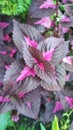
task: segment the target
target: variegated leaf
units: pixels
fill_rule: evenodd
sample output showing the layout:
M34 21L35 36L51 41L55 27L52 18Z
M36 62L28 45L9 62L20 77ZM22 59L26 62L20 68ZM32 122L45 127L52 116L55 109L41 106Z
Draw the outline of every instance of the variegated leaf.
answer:
M38 46L38 49L43 52L46 52L50 50L54 49L54 52L53 53L51 62L55 65L56 65L61 62L59 61L62 61L63 57L65 57L68 52L68 46L69 42L65 42L63 38L59 38L52 37L48 38L40 43Z
M13 93L17 93L16 94L23 91L24 93L25 91L25 93L33 90L39 86L40 80L39 78L30 76L26 77L23 81L19 81L18 84L16 81L20 74L23 69L23 68L25 65L24 61L23 60L20 60L16 61L13 63L12 64L8 70L6 72L4 79L4 91L7 92L8 92L8 96L10 92L11 96ZM12 90L13 91L10 91L10 87Z
M32 39L30 40L35 40L37 42L41 42L39 41L43 40L43 38L41 34L40 34L38 30L31 26L26 24L21 24L14 20L14 24L13 33L13 39L15 44L22 54L23 50L22 52L23 48L23 46L27 45L26 44L26 42L24 36L30 37ZM23 41L25 44L26 45L23 45Z

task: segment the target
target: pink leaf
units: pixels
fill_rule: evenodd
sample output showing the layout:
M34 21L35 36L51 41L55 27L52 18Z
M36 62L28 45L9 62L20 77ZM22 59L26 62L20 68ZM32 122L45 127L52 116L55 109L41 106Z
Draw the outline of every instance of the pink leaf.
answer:
M73 109L73 98L71 98L67 96L65 98L67 101L71 109L72 107Z
M43 52L43 56L45 60L50 61L51 60L53 55L54 49L49 50L51 51Z
M21 81L27 77L27 76L31 76L31 74L34 78L35 74L35 73L33 69L28 67L26 67L21 71L21 75L17 78L16 82Z
M52 1L53 0L47 0L38 8L41 9L47 8L45 9L51 8L55 9L56 7Z
M40 24L44 26L49 29L51 26L52 22L50 18L49 17L45 17L40 20L34 23L34 24L38 24L36 25Z
M63 109L62 105L60 101L57 101L55 104L55 109L54 107L53 113L55 113L59 111L63 110Z
M24 36L26 43L31 46L35 48L37 48L38 43L34 40L31 40L30 37L28 37Z
M4 22L0 22L0 27L4 28L3 29L7 27L8 25L9 27L9 23Z

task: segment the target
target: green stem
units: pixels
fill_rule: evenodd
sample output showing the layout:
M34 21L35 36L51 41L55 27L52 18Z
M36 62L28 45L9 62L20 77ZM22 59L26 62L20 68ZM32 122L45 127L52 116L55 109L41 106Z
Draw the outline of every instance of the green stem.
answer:
M73 109L72 109L69 114L69 118L73 112Z
M59 5L64 7L69 6L73 6L73 4L71 4L61 5L63 4Z

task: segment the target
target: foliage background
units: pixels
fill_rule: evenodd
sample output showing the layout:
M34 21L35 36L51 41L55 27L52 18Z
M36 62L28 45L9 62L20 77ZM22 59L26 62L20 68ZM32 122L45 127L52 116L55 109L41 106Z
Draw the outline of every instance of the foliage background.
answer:
M23 117L21 114L20 116L20 120L16 123L11 120L11 112L10 112L3 114L0 115L0 126L1 130L69 130L73 119L72 116L73 118L72 114L73 116L73 111L72 109L68 111L64 113L63 112L62 119L59 120L55 115L54 120L54 121L47 124L44 124L38 120L37 121L30 119L26 117ZM21 16L21 20L22 22L25 18L26 20L26 16L28 12L29 7L31 4L31 0L4 0L2 1L0 0L0 10L1 14L7 15L13 17L20 18ZM73 81L66 84L70 85L70 87L73 86ZM60 6L61 10L65 11L64 10L63 6ZM73 51L71 51L71 55L73 55ZM67 38L67 34L66 33L65 38Z

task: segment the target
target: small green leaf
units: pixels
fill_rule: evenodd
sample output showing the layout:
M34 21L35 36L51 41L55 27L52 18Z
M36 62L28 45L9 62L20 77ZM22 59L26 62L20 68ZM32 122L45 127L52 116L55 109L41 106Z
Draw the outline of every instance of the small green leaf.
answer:
M52 130L60 130L59 127L58 123L58 119L56 115L52 124Z
M41 130L46 130L42 123L40 123Z
M14 125L13 120L12 122L10 118L11 112L6 112L8 113L0 114L0 126L1 130L7 130L5 129L9 126L13 126L14 128Z

